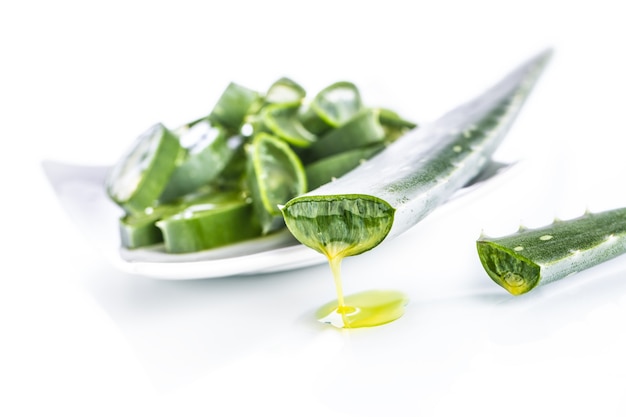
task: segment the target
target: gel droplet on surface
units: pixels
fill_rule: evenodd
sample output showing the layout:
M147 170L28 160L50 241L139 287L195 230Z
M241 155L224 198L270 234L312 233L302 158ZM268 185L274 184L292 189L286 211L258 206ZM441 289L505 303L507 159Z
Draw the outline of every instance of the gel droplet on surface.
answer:
M391 290L371 290L349 295L345 297L345 305L340 308L336 299L326 304L317 310L316 317L320 322L330 324L338 328L351 328L372 327L382 325L393 321L399 318L404 314L405 308L409 300L406 294L399 291Z

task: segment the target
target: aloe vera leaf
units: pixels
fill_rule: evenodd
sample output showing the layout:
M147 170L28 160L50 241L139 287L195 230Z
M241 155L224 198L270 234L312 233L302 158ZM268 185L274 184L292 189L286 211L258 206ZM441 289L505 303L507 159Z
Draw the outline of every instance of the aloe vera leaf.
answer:
M253 203L254 212L260 222L264 235L284 226L284 222L279 207L290 199L305 192L307 188L305 172L300 160L293 150L284 141L265 133L259 133L253 137L252 143L247 147L248 156L247 161L247 181Z
M163 237L161 231L157 228L155 224L161 217L143 216L137 217L128 214L119 220L119 234L122 247L129 249L134 249L153 245L163 242Z
M364 109L339 127L332 130L320 138L314 143L306 149L301 152L300 156L304 163L310 162L336 154L360 147L382 142L385 138L385 131L379 120L379 111L371 109Z
M238 155L238 150L244 145L244 138L239 135L231 135L226 129L219 126L212 126L207 120L193 126L192 130L200 130L201 137L189 150L184 160L179 163L173 172L166 187L160 197L160 202L170 202L182 196L193 192L215 180L232 160Z
M626 207L598 213L589 213L574 219L563 221L557 221L544 227L532 229L521 228L517 233L497 238L482 236L477 240L477 249L480 260L485 270L492 280L514 295L524 294L541 285L553 282L611 259L626 252Z
M291 145L298 147L308 147L317 140L317 137L304 128L298 117L299 105L295 105L291 103L285 104L270 104L261 111L260 120L264 127L268 129L272 134L279 137Z
M385 133L385 140L390 143L394 141L403 135L408 131L417 127L417 124L401 117L398 113L386 108L378 108L380 122L384 129Z
M376 144L370 146L354 149L324 158L305 166L305 170L309 190L317 188L322 185L338 178L350 171L369 158L383 150L385 146L384 144Z
M245 120L247 114L254 111L255 107L258 106L261 100L261 95L257 92L241 85L231 82L224 91L218 100L208 118L212 123L221 125L234 131L238 132Z
M156 226L161 230L163 235L166 251L172 253L182 253L193 252L210 249L253 238L260 235L260 227L254 215L251 202L238 192L218 194L215 199L206 201L186 207L180 212L163 218L156 222Z
M246 181L245 174L247 162L245 147L249 143L249 139L245 138L243 146L239 147L236 152L219 175L211 184L219 188L227 190L237 189L241 190L246 189Z
M344 245L356 245L359 249L350 254L357 255L374 247L385 239L393 238L413 226L480 172L504 137L550 57L551 52L547 51L523 64L482 95L448 113L432 124L410 132L390 145L383 151L339 179L326 184L304 195L290 200L282 209L287 227L300 242L321 252L327 253L326 235L332 234L334 246L339 241ZM333 216L345 232L337 234L329 229L327 201L334 201L333 211L341 211L337 206L352 206L355 193L359 195L362 212L381 220L386 218L394 224L388 229L363 227L350 216Z
M110 198L119 205L128 213L140 213L154 204L165 188L183 150L177 137L169 131L166 127L159 123L154 125L137 138L131 148L113 167L107 176L105 187Z
M119 226L120 238L122 246L128 249L134 249L160 243L164 240L161 230L156 225L157 221L166 216L174 214L179 210L176 206L170 205L160 205L146 213L124 215L119 221Z
M283 77L273 83L268 90L265 96L265 102L271 104L278 104L276 103L284 104L299 105L306 96L306 91L302 86L289 78Z
M378 111L381 124L397 128L410 130L418 126L417 124L409 120L403 118L396 112L392 110L385 108L379 108Z
M360 91L352 82L342 81L330 85L320 91L314 98L308 107L304 110L300 116L302 123L306 129L315 134L320 135L333 128L340 126L361 110L363 106Z

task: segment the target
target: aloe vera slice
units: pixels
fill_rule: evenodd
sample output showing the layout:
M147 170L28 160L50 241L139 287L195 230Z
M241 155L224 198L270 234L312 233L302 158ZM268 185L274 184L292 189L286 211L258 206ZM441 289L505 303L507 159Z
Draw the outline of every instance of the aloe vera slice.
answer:
M180 209L172 205L159 205L148 212L134 215L126 215L119 220L119 225L120 237L122 246L128 249L136 249L142 247L154 245L163 242L163 237L162 232L156 225L157 221L166 216L174 214Z
M304 169L298 157L285 142L266 133L256 134L248 148L248 183L254 207L254 212L260 221L264 235L285 225L279 207L290 199L305 192L307 188Z
M392 110L385 108L378 108L380 123L386 126L393 127L405 130L409 130L417 127L417 124L409 120L403 118L396 112Z
M359 148L344 152L321 159L305 166L305 171L307 179L308 189L314 189L322 185L338 178L350 171L369 158L383 150L385 146L384 144L375 144L375 145Z
M485 270L492 280L514 295L524 294L541 285L553 282L626 253L626 207L598 213L589 213L577 218L565 221L557 221L544 227L533 229L520 228L518 232L510 235L496 238L481 236L477 242L477 249L480 260Z
M346 122L362 109L363 105L359 90L353 83L345 81L332 84L320 91L314 98L310 105L300 116L303 124L308 130L315 134L319 135Z
M108 175L106 181L106 190L111 199L129 213L140 213L154 204L165 188L180 156L183 152L177 137L161 124L155 124L136 139L130 150L116 163Z
M235 156L244 143L244 138L239 135L231 135L226 129L219 126L212 126L207 120L194 125L191 129L199 138L189 150L186 156L173 172L167 185L160 198L160 202L170 202L175 199L193 192L213 181L217 178Z
M385 140L390 143L394 141L403 135L408 131L417 127L417 124L401 117L398 113L386 108L378 108L380 122L385 131Z
M255 107L260 105L261 97L259 93L236 83L231 82L227 87L218 100L208 118L212 123L221 125L238 132L245 120L247 114L254 111Z
M371 249L387 238L392 238L409 229L480 172L506 134L550 56L550 52L545 52L524 64L482 95L445 115L434 123L413 131L391 144L383 151L339 179L289 201L282 209L288 229L300 242L327 255L339 240L343 246L354 246L349 255L356 255ZM337 215L343 205L347 208L354 206L354 194L359 194L361 212L376 218L376 224L393 223L392 227L364 227L359 217ZM333 232L330 224L342 232Z
M265 102L271 104L278 104L276 103L284 104L299 105L306 95L306 91L302 86L289 78L283 77L272 84L265 95Z
M151 207L147 208L144 212L124 215L119 221L119 227L121 242L122 246L128 249L134 249L164 242L163 241L163 234L156 224L159 220L179 213L189 206L204 204L211 204L222 203L225 201L231 201L239 197L239 193L235 193L232 191L224 191L212 186L207 186L200 189L195 193L185 195L170 203L161 203Z
M181 253L194 252L218 247L238 242L258 236L260 232L260 227L253 214L252 203L237 192L219 194L212 200L206 200L202 203L194 204L186 207L180 212L157 221L156 225L162 232L164 240L166 251L172 253Z
M371 109L364 109L341 126L330 131L301 153L301 159L305 162L311 162L326 157L360 147L382 142L385 138L385 131L379 120L379 111Z
M299 147L308 147L317 140L316 136L306 130L298 118L299 106L295 106L291 103L285 104L272 104L263 109L260 116L261 122L271 133L277 136L294 146Z
M385 201L369 195L350 194L324 195L315 196L311 204L303 203L298 199L292 200L283 208L287 225L296 238L302 243L322 253L331 259L357 255L371 249L380 244L392 227L395 209Z

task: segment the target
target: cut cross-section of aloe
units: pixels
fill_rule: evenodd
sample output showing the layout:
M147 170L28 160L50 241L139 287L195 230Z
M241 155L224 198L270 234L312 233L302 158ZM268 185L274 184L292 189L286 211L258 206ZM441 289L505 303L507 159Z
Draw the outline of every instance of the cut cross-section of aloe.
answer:
M165 188L183 150L177 137L161 124L156 124L138 137L130 150L114 166L108 175L106 181L106 190L111 199L117 203L129 213L140 213L155 203Z
M299 105L307 94L304 88L294 81L288 78L283 77L273 83L268 90L265 96L265 103L276 104L278 103L283 104Z
M357 255L378 245L389 232L392 227L395 209L386 202L370 195L348 194L336 196L332 195L316 196L314 204L306 204L294 203L293 199L283 210L286 214L287 223L297 239L304 244L331 258Z
M383 142L385 139L385 131L379 120L379 111L372 109L364 109L347 121L341 126L331 130L310 146L301 152L301 159L306 163L311 162L329 156L361 147Z
M260 120L263 126L269 130L274 135L279 137L291 145L298 147L308 147L317 140L316 136L306 130L298 118L299 106L295 106L291 103L285 104L272 104L263 109L260 115Z
M170 202L175 199L193 192L215 180L238 153L244 142L244 138L239 135L231 135L228 130L220 126L213 126L207 121L203 121L190 128L189 134L199 135L197 141L192 145L184 158L173 172L167 185L160 198L160 202Z
M119 221L119 225L120 237L122 246L128 249L134 249L142 247L154 245L162 242L163 238L161 230L156 226L156 222L165 216L174 214L180 209L175 206L171 205L159 205L146 213L134 214L129 214L123 217Z
M626 253L626 207L598 213L589 213L574 219L563 221L556 221L550 225L534 229L521 228L518 232L510 235L496 238L481 236L477 242L477 249L480 260L488 275L499 285L514 295L523 294L538 286L558 280L591 267L620 255Z
M479 173L484 167L510 127L550 56L549 51L530 60L478 98L450 112L434 123L413 131L389 145L386 149L344 176L304 195L290 200L282 209L287 226L296 238L306 245L326 254L340 240L344 246L355 246L349 255L357 255L374 247L387 238L391 238L409 229ZM370 227L357 216L338 216L337 212L351 212L355 194L359 196L359 211L364 216L376 216L376 224L380 224L386 215L391 227Z
M285 142L266 133L260 133L255 135L252 142L248 147L248 158L247 162L248 184L253 202L255 213L260 220L264 235L285 225L279 207L290 199L306 192L306 177L304 169L299 159L290 147Z
M363 105L359 90L352 82L341 81L333 84L325 88L318 93L305 111L300 116L303 124L308 130L315 134L322 134L333 128L340 126L350 119L362 109Z

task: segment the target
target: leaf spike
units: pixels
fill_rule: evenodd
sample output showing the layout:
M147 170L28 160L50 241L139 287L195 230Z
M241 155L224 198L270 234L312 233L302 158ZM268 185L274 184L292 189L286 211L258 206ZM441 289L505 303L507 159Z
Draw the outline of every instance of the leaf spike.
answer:
M529 227L527 227L521 223L520 224L518 228L518 232L523 232L529 229L527 228Z

